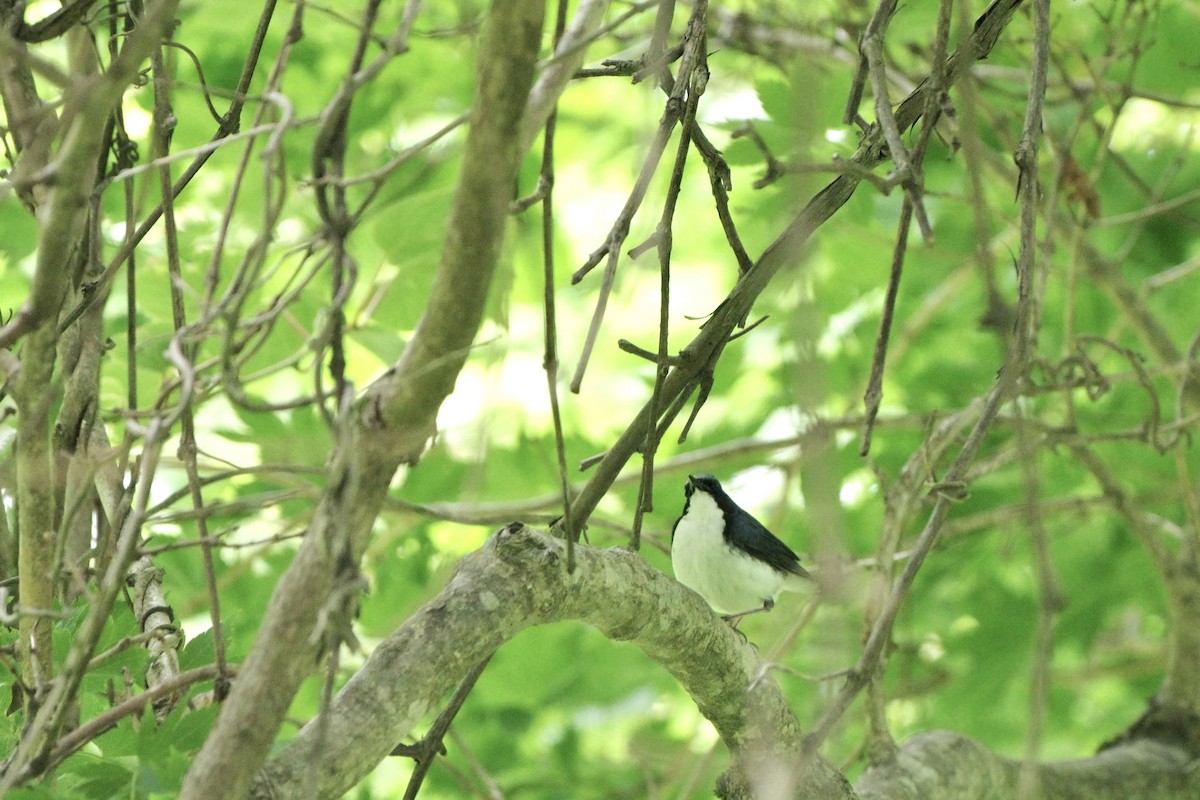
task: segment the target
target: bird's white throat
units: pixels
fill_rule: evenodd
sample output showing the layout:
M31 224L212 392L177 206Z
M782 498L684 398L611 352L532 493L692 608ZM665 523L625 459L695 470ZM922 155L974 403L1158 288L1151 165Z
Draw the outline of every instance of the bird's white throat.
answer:
M768 600L773 601L781 589L785 588L785 575L763 562L728 544L723 535L725 523L724 514L711 495L703 491L694 491L690 498L687 511L675 528L672 546L672 563L676 579L703 596L717 613L729 615L761 608Z

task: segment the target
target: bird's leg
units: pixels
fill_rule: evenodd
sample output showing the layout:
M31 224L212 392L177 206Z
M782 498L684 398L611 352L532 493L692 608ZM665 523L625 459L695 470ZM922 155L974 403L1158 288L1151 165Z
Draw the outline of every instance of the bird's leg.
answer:
M736 631L738 622L744 617L758 613L771 612L776 602L771 598L767 598L761 607L730 615L725 615L721 618L730 624Z

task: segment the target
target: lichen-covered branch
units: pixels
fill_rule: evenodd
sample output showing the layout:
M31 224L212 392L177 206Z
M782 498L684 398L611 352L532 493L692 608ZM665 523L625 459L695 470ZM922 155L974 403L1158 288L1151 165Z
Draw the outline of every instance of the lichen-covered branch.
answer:
M777 685L744 638L719 621L696 594L649 566L637 553L622 549L576 548L576 571L567 574L565 541L514 523L493 536L482 549L463 558L448 586L380 645L330 706L327 734L318 748L315 722L308 726L262 771L252 797L294 797L309 775L317 781L317 798L338 798L377 765L476 664L525 628L553 622L578 621L594 626L611 639L633 642L680 681L735 755L756 759L773 752L785 765L798 763L799 726ZM818 760L798 782L826 789L812 796L835 797L827 792L843 783L829 764Z
M630 550L575 547L575 573L566 571L566 544L562 540L514 523L494 535L480 550L463 558L448 585L378 647L330 705L325 737L317 737L317 723L310 723L259 774L252 795L256 800L296 796L307 786L315 790L315 798L338 798L393 751L477 663L528 626L582 621L612 639L634 643L681 682L734 755L734 767L720 782L721 797L840 798L945 798L1014 796L1021 765L956 732L936 731L915 736L899 748L893 761L869 768L853 789L826 761L818 759L801 768L799 724L753 647L716 618L697 595L652 568ZM1167 800L1195 797L1200 783L1200 772L1188 768L1200 744L1200 728L1183 718L1171 737L1149 730L1106 749L1092 758L1036 765L1045 799L1136 797L1135 786ZM789 786L785 793L763 794L762 776L770 775L774 787Z
M1021 762L1001 756L968 737L949 731L932 731L912 737L900 749L894 762L869 768L855 785L859 797L863 800L958 800L962 798L1016 798ZM1188 767L1196 752L1145 738L1103 751L1091 758L1039 764L1036 768L1041 789L1036 796L1042 800L1125 800L1136 797L1152 797L1158 800L1187 800L1200 794L1200 771Z

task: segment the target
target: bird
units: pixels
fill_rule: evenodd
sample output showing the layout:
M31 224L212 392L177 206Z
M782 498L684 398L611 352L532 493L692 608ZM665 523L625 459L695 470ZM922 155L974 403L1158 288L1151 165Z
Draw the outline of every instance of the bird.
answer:
M800 565L798 556L783 542L726 494L719 481L711 475L689 476L685 488L685 503L682 513L672 528L671 557L676 579L702 596L711 608L734 625L745 615L772 610L778 593L785 590L802 591L812 576Z

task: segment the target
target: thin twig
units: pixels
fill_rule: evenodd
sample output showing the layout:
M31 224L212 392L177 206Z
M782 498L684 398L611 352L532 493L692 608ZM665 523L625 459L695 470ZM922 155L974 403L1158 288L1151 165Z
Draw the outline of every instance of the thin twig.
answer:
M334 385L332 395L336 407L350 390L345 374L345 305L357 281L358 267L347 246L348 237L353 229L347 204L346 187L339 179L344 175L350 111L357 91L363 84L360 78L381 0L370 0L363 9L361 29L341 86L324 108L313 147L312 164L316 204L331 250L331 283L326 328L319 340L318 359L324 360L324 346L329 348L328 368ZM320 399L318 409L332 428L334 414L327 406L322 381L323 369L314 369L315 396ZM333 181L325 182L326 176L333 176Z
M1022 133L1014 159L1019 171L1017 199L1020 207L1020 249L1017 262L1018 281L1017 316L1010 358L1024 371L1035 353L1041 303L1032 289L1038 249L1036 225L1041 194L1038 172L1038 142L1042 134L1042 111L1046 93L1049 58L1049 0L1034 0L1035 29L1030 84ZM1048 551L1046 532L1035 506L1039 492L1035 449L1024 426L1019 426L1017 433L1025 491L1025 524L1031 537L1039 591L1039 610L1030 695L1030 719L1017 789L1022 800L1040 795L1040 773L1038 768L1044 719L1048 700L1050 661L1053 651L1054 618L1063 604Z
M746 251L735 225L729 206L729 193L733 187L730 169L726 161L708 138L699 124L693 122L691 133L693 143L707 165L711 189L715 207L729 246L737 261L739 275L746 273L753 265L753 261Z
M571 384L571 391L578 393L603 320L611 292L622 245L626 238L633 218L644 199L675 125L680 121L684 110L684 96L702 56L702 43L704 39L706 2L694 3L684 37L684 46L678 74L673 84L658 127L633 188L605 241L572 276L572 283L578 283L607 256L607 260L596 304Z
M415 800L425 778L433 764L437 755L445 753L444 739L458 713L492 657L490 654L476 665L463 679L450 701L440 714L424 737L413 745L397 745L391 755L412 757L416 764L402 800Z
M912 159L902 140L900 129L892 109L889 97L887 69L883 51L883 41L887 26L895 10L896 0L881 0L863 35L860 46L866 60L875 100L876 120L882 130L895 167L894 172L895 180L902 185L913 206L913 212L923 238L929 242L932 238L932 230L922 201L921 170L920 163Z
M122 719L142 712L148 703L153 703L160 698L174 694L196 683L213 679L219 672L215 664L186 671L137 695L130 697L69 732L56 742L48 757L48 769L58 764L99 735L112 728ZM229 666L226 671L231 675L236 674L236 667Z
M186 340L189 335L184 306L182 272L171 180L170 166L164 163L159 169L159 185L162 207L167 260L168 294L170 298L175 341ZM156 49L151 58L155 91L153 113L155 125L153 143L156 155L169 154L174 116L171 104L170 87L171 82L161 50ZM195 509L204 505L196 462L195 426L191 396L180 396L181 433L177 453L185 468L191 500ZM220 699L227 692L229 679L225 672L226 660L217 581L211 546L202 545L209 605L219 675L216 690ZM181 348L183 358L188 361L188 370L194 370L192 363L195 346L186 341ZM206 519L198 518L197 530L203 542L209 539Z
M1037 796L1042 737L1048 700L1055 616L1063 609L1063 599L1054 571L1049 551L1047 534L1038 509L1039 485L1036 450L1025 427L1017 426L1018 447L1021 451L1021 466L1025 489L1022 507L1025 526L1030 534L1038 589L1038 616L1033 663L1031 668L1030 711L1024 753L1018 787L1018 797L1025 799Z
M212 138L212 142L217 142L237 132L240 125L241 113L247 100L249 86L254 76L277 0L266 0L253 39L250 44L239 80L228 109ZM60 320L60 329L65 328L75 319L99 296L103 295L102 289L130 257L135 249L161 218L163 209L161 204L152 210L131 235L127 235L99 277L95 280L96 290L83 295L81 302ZM198 154L195 159L173 185L171 195L176 198L187 187L212 155L213 149Z
M869 454L874 425L883 395L882 387L884 368L906 250L913 209L910 198L906 195L902 203L891 267L868 383L864 395L865 418L858 455L865 457Z
M866 456L870 450L874 422L882 397L882 382L891 329L913 211L912 195L906 193L901 209L899 225L887 290L869 378L864 397L866 416L859 452L860 456ZM933 62L920 135L912 153L916 163L922 162L931 133L935 127L945 91L945 60L950 24L950 0L941 0L939 7L938 25L934 43Z
M562 509L562 527L567 543L567 571L574 573L574 546L583 533L577 530L571 515L571 487L568 475L564 433L558 391L558 355L556 299L554 281L554 208L553 202L554 170L554 142L557 123L557 104L547 118L544 132L542 160L538 191L542 208L543 312L543 328L544 346L543 361L555 440L555 449ZM567 11L566 0L559 0L556 17L554 35L555 51L560 46L563 35Z
M663 387L668 371L670 290L674 216L683 180L684 170L692 140L691 135L699 102L707 80L707 67L703 60L703 34L701 34L700 62L692 74L675 159L663 209L655 234L659 264L659 314L655 377L650 402L653 411L647 418L646 438L642 448L642 475L634 517L630 547L635 550L640 547L641 531L645 513L653 510L654 459L659 441L658 419ZM697 8L706 9L706 0L695 3Z
M890 640L895 619L924 561L936 544L950 508L958 499L957 495L935 489L935 504L912 550L910 558L883 605L858 660L843 685L805 739L804 748L807 753L814 753L869 679ZM971 462L978 451L1002 404L1009 394L1013 381L1007 366L1001 372L985 401L979 418L955 461L943 478L941 485L952 486L961 483Z
M847 172L817 193L736 285L695 339L679 353L679 364L673 368L663 388L666 396L685 398L698 385L699 377L712 363L712 358L725 344L729 334L748 314L758 296L785 265L791 264L813 232L849 200L861 178ZM643 441L647 415L652 411L648 405L642 408L626 429L598 461L592 478L573 502L572 510L578 522L586 519ZM946 80L948 86L966 72L969 66L989 54L1022 0L996 0L975 23L967 40L946 62ZM886 147L876 134L867 134L853 159L861 167L869 170L884 160ZM906 127L915 124L925 110L925 88L919 86L896 110L896 119Z

